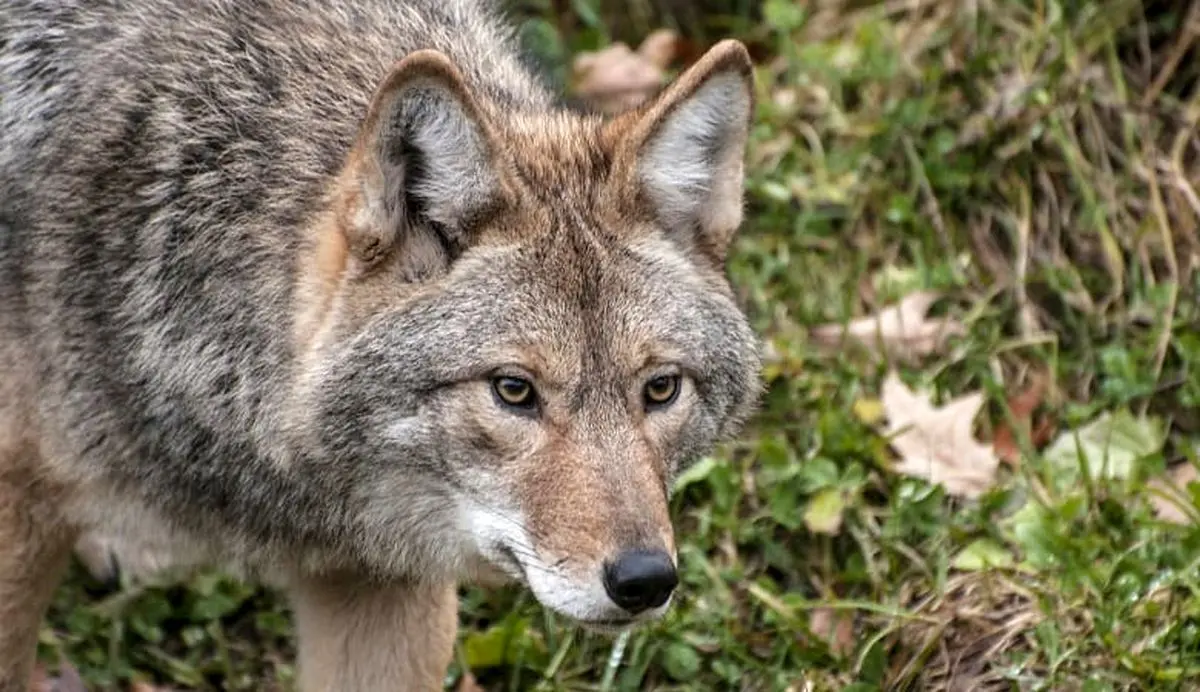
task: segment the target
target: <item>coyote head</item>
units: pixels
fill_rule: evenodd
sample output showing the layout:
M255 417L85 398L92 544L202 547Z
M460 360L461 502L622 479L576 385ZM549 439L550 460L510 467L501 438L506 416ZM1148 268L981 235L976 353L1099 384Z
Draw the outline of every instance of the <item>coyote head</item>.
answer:
M347 540L364 563L384 573L461 578L497 571L525 582L544 605L588 625L615 628L662 614L676 585L676 549L667 505L674 475L738 429L756 403L760 386L757 342L725 279L725 256L742 218L743 157L753 106L752 68L744 46L731 40L718 45L646 105L612 119L527 107L477 89L443 54L423 50L400 61L378 87L306 261L298 330L305 355L302 392L321 472L349 479Z

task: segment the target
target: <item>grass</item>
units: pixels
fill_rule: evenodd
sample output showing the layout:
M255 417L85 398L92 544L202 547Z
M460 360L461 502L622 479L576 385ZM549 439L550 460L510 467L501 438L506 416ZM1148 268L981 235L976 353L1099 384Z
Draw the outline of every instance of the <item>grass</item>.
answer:
M771 352L765 406L744 437L690 472L676 498L683 588L667 620L620 641L585 633L542 610L521 589L463 591L459 656L447 686L468 669L487 690L871 690L876 689L1173 690L1200 689L1200 523L1176 525L1155 518L1147 482L1170 466L1200 463L1200 134L1200 2L1049 0L768 2L758 9L762 23L708 14L709 31L743 37L759 58L760 103L749 161L750 214L732 261L732 276ZM65 654L97 688L140 679L188 689L286 689L293 676L287 612L274 594L211 573L186 584L100 594L77 569L58 595L42 639L45 660ZM943 399L980 389L987 394L982 436L1006 420L1006 400L1041 372L1052 384L1038 411L1053 416L1060 434L1114 411L1140 429L1156 423L1164 433L1118 473L1100 477L1024 440L1020 466L1003 468L997 487L972 502L948 496L941 487L891 472L887 442L863 415L889 367ZM935 310L963 321L967 332L940 352L915 362L887 364L850 349L828 354L809 339L808 327L868 315L914 289L936 289L946 297ZM563 2L538 9L529 33L563 75L569 48L591 48L614 38L605 21L622 3ZM836 531L811 531L816 515L836 515ZM564 11L575 17L566 37L556 31ZM640 4L646 21L665 6ZM1190 501L1200 508L1200 486L1192 486Z

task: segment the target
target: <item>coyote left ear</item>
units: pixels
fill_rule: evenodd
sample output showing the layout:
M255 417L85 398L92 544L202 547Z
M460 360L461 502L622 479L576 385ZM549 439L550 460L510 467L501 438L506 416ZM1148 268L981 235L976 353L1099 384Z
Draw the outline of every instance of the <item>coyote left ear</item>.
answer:
M504 196L501 159L490 124L473 99L459 71L443 53L423 49L409 55L396 64L376 89L358 137L355 170L360 197L347 240L349 247L365 265L395 244L402 253L418 253L418 248L439 247L440 263L450 262L465 247L470 223ZM428 258L414 257L408 261L428 263Z
M721 264L743 218L743 161L754 105L753 66L745 46L736 40L726 40L715 45L659 95L633 117L638 120L632 127L633 164L639 184L659 219L674 238Z

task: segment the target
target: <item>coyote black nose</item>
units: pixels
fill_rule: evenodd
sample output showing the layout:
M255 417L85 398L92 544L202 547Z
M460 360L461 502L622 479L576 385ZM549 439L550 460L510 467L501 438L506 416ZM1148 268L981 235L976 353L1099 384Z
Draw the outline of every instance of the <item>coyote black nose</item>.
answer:
M616 560L606 564L604 570L604 584L609 597L620 607L633 614L661 606L667 601L678 582L676 571L669 555L663 551L631 550L620 554Z

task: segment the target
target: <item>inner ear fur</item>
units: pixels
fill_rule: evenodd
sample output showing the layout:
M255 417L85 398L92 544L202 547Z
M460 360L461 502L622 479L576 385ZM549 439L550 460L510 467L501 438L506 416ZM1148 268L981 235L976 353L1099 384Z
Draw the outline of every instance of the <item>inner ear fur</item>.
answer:
M744 156L755 105L753 66L745 45L735 40L725 40L715 45L651 101L609 124L620 144L617 161L626 185L632 185L671 237L686 248L722 265L743 217Z
M444 54L433 50L420 50L398 61L375 89L343 176L341 226L349 256L360 274L394 252L401 252L403 261L415 263L414 272L424 274L450 262L469 244L469 231L476 217L503 201L505 190L501 152L493 129L469 89L460 72Z

